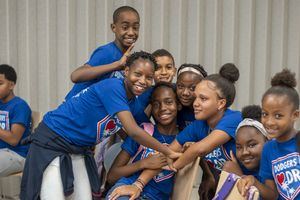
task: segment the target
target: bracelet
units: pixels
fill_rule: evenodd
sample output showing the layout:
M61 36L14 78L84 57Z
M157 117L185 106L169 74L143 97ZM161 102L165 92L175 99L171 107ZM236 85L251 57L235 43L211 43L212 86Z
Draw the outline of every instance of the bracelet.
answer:
M140 183L143 189L145 187L145 183L139 178L134 182Z
M136 187L136 189L137 187L139 191L142 192L143 191L143 187L136 182L135 181L132 185Z

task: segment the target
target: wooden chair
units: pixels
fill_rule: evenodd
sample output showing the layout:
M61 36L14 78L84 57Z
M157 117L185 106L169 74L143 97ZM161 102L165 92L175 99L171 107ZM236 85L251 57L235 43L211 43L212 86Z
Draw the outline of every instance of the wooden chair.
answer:
M187 200L191 199L191 197L193 186L197 176L199 168L200 157L199 157L192 163L191 163L183 168L184 169L179 170L177 174L176 174L174 186L171 200Z

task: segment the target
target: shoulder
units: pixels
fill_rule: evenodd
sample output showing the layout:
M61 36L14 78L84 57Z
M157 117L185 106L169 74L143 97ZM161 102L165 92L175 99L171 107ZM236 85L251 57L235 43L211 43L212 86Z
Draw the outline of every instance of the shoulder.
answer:
M242 115L240 111L238 111L227 109L218 124L230 124L235 125L237 126L242 120Z
M92 87L101 88L105 90L110 91L113 89L115 90L115 89L119 88L123 90L125 89L124 86L123 80L125 79L113 78L107 78L109 79L105 79L94 84Z
M30 111L31 110L27 102L23 99L17 96L11 101L13 102L11 102L14 107L27 111Z

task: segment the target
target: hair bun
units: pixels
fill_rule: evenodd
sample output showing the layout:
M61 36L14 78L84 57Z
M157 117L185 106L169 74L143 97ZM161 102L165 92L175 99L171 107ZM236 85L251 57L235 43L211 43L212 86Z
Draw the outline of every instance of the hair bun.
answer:
M261 121L262 110L260 106L256 105L248 105L250 106L245 106L242 110L242 115L243 119L248 118L253 119L259 121Z
M297 83L296 80L295 73L293 73L288 69L284 68L281 72L275 74L273 78L271 80L271 84L273 87L276 86L284 86L293 88L296 87Z
M237 67L232 63L228 63L224 64L221 68L219 72L220 75L231 82L234 83L238 80L239 76L239 71Z

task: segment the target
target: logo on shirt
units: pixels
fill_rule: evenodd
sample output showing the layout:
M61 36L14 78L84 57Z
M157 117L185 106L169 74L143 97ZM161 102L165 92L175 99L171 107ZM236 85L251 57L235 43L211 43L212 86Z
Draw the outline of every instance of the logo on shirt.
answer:
M0 111L0 128L4 130L10 130L9 121L9 112L5 111Z
M115 71L111 73L110 78L114 78L123 79L124 77L124 71Z
M159 182L166 180L172 177L173 177L174 173L173 171L166 170L162 170L159 174L153 177L153 180L158 183ZM141 156L141 160L149 156L150 155L152 155L158 152L154 150L146 147L143 147L144 149Z
M103 140L103 139L108 137L120 130L121 126L122 127L121 123L117 117L112 117L109 115L108 115L102 119L102 120L97 123L97 143L98 143Z
M223 167L225 162L229 160L230 160L230 158L225 149L223 146L220 146L215 149L210 153L205 156L205 160L207 161L210 166L221 171Z
M300 163L299 161L300 157L298 152L295 152L279 158L276 158L278 159L272 161L272 172L279 192L281 196L288 200L291 200L296 198L300 190Z

